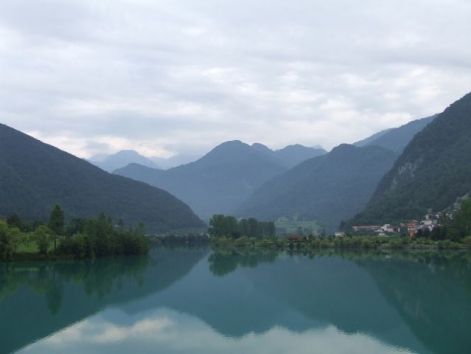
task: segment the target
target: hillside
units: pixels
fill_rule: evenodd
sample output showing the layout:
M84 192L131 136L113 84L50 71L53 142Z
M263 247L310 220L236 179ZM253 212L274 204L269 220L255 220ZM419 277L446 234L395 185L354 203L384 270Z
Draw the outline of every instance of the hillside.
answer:
M383 178L367 208L351 222L355 223L366 223L389 222L421 217L430 208L436 211L446 208L455 202L457 198L471 191L471 93L454 103L438 116L424 130L417 134L401 155L390 172Z
M392 128L384 130L383 130L376 133L368 137L354 143L352 144L359 147L361 147L373 145L372 143L379 140L380 138L389 132L395 129L396 128Z
M426 126L432 122L435 116L419 119L418 119L408 123L400 127L386 130L375 134L370 137L355 143L354 145L359 147L366 146L379 146L397 153L400 154L410 142L418 132L422 131Z
M391 167L396 157L394 153L380 147L373 146L360 148L350 145L341 145L326 155L311 159L304 162L283 174L271 180L258 189L237 213L241 216L272 220L284 216L297 216L302 219L319 221L330 231L335 230L341 221L352 216L364 207L373 193L377 184L381 178Z
M213 214L222 213L230 214L260 186L269 179L287 170L275 156L260 149L260 147L247 145L239 141L232 141L221 144L197 161L164 171L152 169L136 165L130 165L114 172L117 174L139 180L164 189L175 195L190 205L199 216L208 220Z
M0 124L0 215L6 216L15 213L26 219L34 220L47 218L55 203L60 204L68 217L93 217L102 212L116 219L121 219L128 225L136 225L141 222L145 224L148 231L163 231L175 229L199 227L204 226L187 205L166 192L142 183L118 176L111 175L94 166L89 163L6 126Z

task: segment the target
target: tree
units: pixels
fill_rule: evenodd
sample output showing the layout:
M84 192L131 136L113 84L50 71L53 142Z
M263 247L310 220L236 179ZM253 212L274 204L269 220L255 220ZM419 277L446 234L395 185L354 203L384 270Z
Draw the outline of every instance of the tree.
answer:
M85 227L86 221L87 220L79 218L75 218L71 220L70 220L66 228L65 229L65 234L70 237L83 232Z
M455 214L448 227L448 232L449 238L456 241L464 238L471 235L471 199L467 199L462 202L460 209Z
M253 218L249 218L248 221L248 237L258 237L259 233L259 224L257 220Z
M274 237L276 234L276 228L274 223L272 222L260 222L259 224L259 228L261 228L261 236L266 237Z
M211 236L216 237L220 237L224 236L234 238L239 238L241 235L240 230L240 226L236 218L232 216L214 215L210 220L210 226L208 231Z
M57 248L57 236L65 234L64 233L64 213L60 206L56 204L52 211L50 215L49 222L48 224L49 228L53 233L54 250L58 249Z
M224 236L233 238L248 237L255 238L272 237L276 235L276 230L273 222L260 222L254 218L244 219L238 220L232 216L214 215L210 221L209 234L214 237L220 237Z
M10 242L12 248L14 253L17 253L18 248L20 244L25 243L26 239L25 235L21 232L19 228L15 227L10 227L8 231L8 235Z
M60 206L59 205L55 205L50 215L49 221L48 225L49 229L57 235L62 235L64 232L64 213Z
M9 236L9 232L8 225L4 222L0 220L0 260L9 260L13 256L14 250Z
M48 253L50 244L51 242L51 231L47 226L41 225L34 232L33 236L34 240L36 243L39 250L40 254L46 255Z
M21 230L25 229L24 228L24 226L21 220L17 214L12 214L14 215L9 216L6 221L9 227L16 227Z

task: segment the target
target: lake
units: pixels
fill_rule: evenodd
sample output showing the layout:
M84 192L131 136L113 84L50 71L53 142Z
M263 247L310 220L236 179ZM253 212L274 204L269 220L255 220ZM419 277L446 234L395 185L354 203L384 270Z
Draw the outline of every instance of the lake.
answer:
M297 354L312 353L471 353L471 262L469 256L456 254L384 255L366 253L322 254L306 256L269 252L255 254L215 253L206 249L153 250L149 257L98 260L94 262L20 263L0 264L0 353L137 353L245 353L293 353Z

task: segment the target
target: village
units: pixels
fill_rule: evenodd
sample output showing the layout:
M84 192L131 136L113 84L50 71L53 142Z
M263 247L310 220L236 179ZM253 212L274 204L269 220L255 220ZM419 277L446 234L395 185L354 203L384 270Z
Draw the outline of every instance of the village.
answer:
M353 233L360 235L375 235L380 236L403 235L413 238L422 233L429 233L436 229L441 227L445 218L452 218L452 213L445 213L441 212L433 213L430 209L427 214L420 220L410 220L406 222L394 225L395 224L373 225L362 225L352 226ZM345 235L344 233L336 233L337 238Z

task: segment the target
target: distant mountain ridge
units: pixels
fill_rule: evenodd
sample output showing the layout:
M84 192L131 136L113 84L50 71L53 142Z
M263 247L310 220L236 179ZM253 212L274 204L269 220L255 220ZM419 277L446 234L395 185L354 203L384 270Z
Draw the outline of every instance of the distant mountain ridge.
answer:
M101 154L91 157L88 161L98 167L108 172L113 172L113 171L127 166L131 164L137 164L151 168L164 169L172 168L184 164L197 160L201 156L194 154L179 154L168 158L152 157L146 157L133 150L122 150L110 155Z
M437 115L429 117L415 120L397 128L388 129L377 133L361 141L354 143L355 146L379 146L397 153L401 153L418 132L422 131L427 125L431 123L436 116Z
M282 149L273 151L275 155L286 167L291 168L309 159L320 156L324 155L328 152L322 148L318 147L308 147L298 144L293 145L289 145Z
M122 177L109 174L85 161L44 143L5 125L0 124L0 215L7 216L15 213L23 218L31 220L46 220L54 204L60 204L68 217L94 217L103 212L116 220L121 219L129 226L135 226L142 222L150 232L190 228L200 228L206 225L194 214L188 206L165 191Z
M147 168L145 166L131 165L115 171L116 174L139 180L166 190L188 203L199 216L208 220L212 215L220 213L231 213L258 187L269 179L286 170L286 169L274 155L260 150L260 146L253 146L237 141L231 141L219 145L197 161L170 169L165 171Z
M134 163L153 168L159 168L151 159L141 155L137 152L133 150L123 150L111 155L99 155L92 157L88 161L106 171L111 172L117 169L125 166L129 164Z
M373 197L364 211L350 222L355 223L367 223L390 222L420 217L424 215L429 208L439 211L453 204L457 198L462 196L471 191L471 93L451 105L423 130L417 134L401 155L391 170L382 179Z
M178 154L168 158L148 157L144 156L133 150L123 150L110 155L102 154L91 157L88 161L106 171L111 172L115 171L130 165L140 165L156 169L169 169L193 162L201 158L198 154ZM262 144L255 143L251 146L259 151L263 152L276 158L280 164L289 168L294 166L307 159L325 154L326 152L322 147L308 147L298 144L294 145L290 145L282 149L277 150L273 150Z
M265 183L242 205L237 214L244 217L254 217L266 220L272 220L285 216L297 216L302 219L319 221L330 231L335 230L341 221L352 216L364 207L373 193L377 184L382 177L392 166L396 157L394 153L378 146L356 147L352 145L343 144L334 149L328 154L308 160Z

